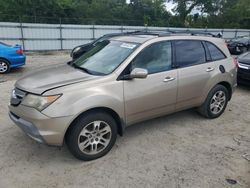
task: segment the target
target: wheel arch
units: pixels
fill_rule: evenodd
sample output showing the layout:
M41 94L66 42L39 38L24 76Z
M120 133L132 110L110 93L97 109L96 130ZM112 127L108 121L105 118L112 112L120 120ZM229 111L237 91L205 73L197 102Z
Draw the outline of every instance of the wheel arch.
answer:
M223 82L220 82L216 85L222 85L223 86L228 90L229 94L229 102L231 100L232 94L232 88L229 82L225 81L221 81Z
M74 119L70 124L65 133L64 138L65 139L67 135L74 126L74 123L81 117L89 113L98 112L103 112L108 114L112 117L113 117L115 121L116 121L118 134L121 136L123 136L124 131L125 127L125 123L123 119L119 116L117 112L116 113L113 109L106 107L96 107L87 110L81 113L75 118Z
M11 63L7 58L0 56L0 60L4 60L8 62L10 66L11 64Z

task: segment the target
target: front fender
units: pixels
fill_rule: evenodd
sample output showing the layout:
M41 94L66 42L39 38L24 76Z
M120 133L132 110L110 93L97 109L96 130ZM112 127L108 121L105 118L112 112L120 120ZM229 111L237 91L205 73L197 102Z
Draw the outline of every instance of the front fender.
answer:
M42 113L50 117L54 117L71 116L76 117L80 114L84 112L93 108L102 107L110 108L117 113L120 117L124 119L124 112L123 91L123 87L121 82L119 82L114 86L113 84L107 85L102 86L98 85L94 87L86 88L85 89L79 88L61 90L62 96L56 101L44 110L43 109Z

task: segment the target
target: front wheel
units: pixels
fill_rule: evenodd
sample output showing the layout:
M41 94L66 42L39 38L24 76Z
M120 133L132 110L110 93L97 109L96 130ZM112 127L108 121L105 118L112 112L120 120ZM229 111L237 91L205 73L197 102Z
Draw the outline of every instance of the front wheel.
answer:
M76 120L70 129L66 136L66 142L71 153L78 159L87 161L96 159L105 155L110 151L114 144L116 140L117 134L117 126L115 120L109 115L105 113L101 112L93 112L86 114Z
M220 116L224 111L227 105L229 97L229 94L227 88L226 88L222 85L216 85L209 93L204 103L198 108L198 112L202 115L208 118L216 118Z

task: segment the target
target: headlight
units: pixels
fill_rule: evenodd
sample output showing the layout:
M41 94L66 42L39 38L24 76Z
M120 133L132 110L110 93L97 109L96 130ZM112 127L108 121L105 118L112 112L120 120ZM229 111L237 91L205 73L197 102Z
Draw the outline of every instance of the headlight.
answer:
M24 99L22 102L22 106L23 105L35 108L40 111L44 110L47 107L59 98L61 95L42 96L30 94L28 94Z

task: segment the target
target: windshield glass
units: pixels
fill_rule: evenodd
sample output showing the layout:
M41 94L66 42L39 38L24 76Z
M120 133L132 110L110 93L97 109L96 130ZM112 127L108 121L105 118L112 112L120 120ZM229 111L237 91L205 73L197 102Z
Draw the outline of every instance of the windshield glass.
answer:
M106 75L111 73L134 51L138 44L134 43L130 43L118 41L112 41L106 40L99 43L94 47L79 58L73 62L73 66L77 68L81 69L91 74L100 75Z

